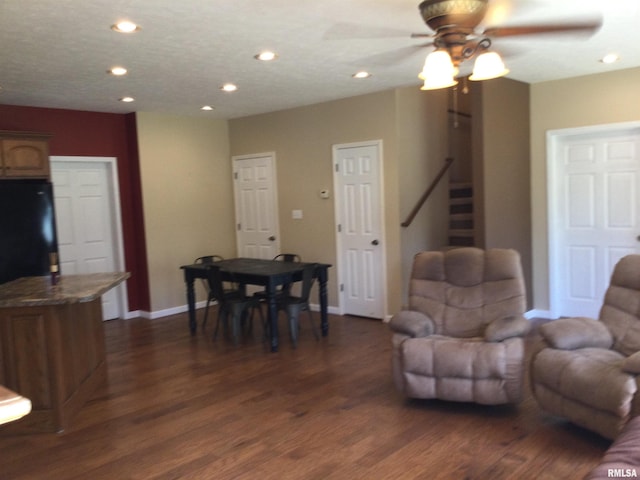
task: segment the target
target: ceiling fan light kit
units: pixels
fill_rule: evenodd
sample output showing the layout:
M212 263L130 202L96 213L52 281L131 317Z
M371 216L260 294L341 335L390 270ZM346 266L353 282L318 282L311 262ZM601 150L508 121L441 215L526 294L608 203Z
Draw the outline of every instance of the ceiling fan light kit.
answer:
M424 81L424 85L420 88L423 90L431 90L450 87L458 83L455 79L456 69L448 52L444 50L437 50L427 55L422 72L418 76Z
M509 71L505 67L504 63L498 53L491 51L487 51L478 56L474 64L473 74L468 78L473 81L478 81L496 78L506 75Z
M436 33L432 35L414 34L413 37L431 37L436 50L428 55L419 78L424 80L423 90L446 88L457 84L455 77L458 73L458 67L462 62L475 58L474 68L470 80L488 80L506 75L509 71L497 52L489 50L492 44L491 38L534 34L568 32L595 32L601 25L601 21L510 27L490 27L481 32L476 30L487 14L489 7L489 0L424 0L418 5L424 22Z

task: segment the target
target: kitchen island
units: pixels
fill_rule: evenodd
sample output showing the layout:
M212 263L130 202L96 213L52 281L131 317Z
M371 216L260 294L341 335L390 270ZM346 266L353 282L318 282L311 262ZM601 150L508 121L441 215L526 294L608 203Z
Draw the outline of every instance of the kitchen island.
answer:
M118 272L81 275L62 275L58 284L52 285L49 276L22 278L0 285L0 384L29 399L32 404L32 412L20 420L0 427L0 433L62 432L69 427L72 418L88 400L98 386L106 380L106 367L101 295L129 278L129 273Z

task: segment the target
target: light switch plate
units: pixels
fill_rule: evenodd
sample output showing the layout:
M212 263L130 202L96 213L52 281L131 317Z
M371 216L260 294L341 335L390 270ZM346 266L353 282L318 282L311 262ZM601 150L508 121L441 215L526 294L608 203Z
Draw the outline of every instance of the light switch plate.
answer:
M292 219L302 219L303 217L303 211L301 210L299 210L295 209L297 210L292 210Z

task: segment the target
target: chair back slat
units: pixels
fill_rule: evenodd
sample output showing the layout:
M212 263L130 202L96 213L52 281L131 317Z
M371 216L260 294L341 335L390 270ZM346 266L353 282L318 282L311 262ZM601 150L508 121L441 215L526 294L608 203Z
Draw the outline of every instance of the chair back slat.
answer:
M282 253L277 255L272 259L277 261L292 262L300 263L301 262L301 258L299 255L290 253Z
M213 297L221 301L224 299L224 289L220 269L220 267L212 263L207 270L207 280Z
M206 255L208 256L203 256L199 257L194 260L194 264L211 264L218 261L222 261L224 259L222 256L218 255Z

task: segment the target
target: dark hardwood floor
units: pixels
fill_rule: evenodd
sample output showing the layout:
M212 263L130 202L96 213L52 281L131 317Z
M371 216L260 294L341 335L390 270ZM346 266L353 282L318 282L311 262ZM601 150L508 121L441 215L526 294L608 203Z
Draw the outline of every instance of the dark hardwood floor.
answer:
M0 479L306 479L580 479L598 463L609 442L598 436L541 413L529 393L520 406L491 407L433 401L408 401L394 390L390 373L391 334L385 323L353 317L330 317L330 336L316 342L304 321L297 350L292 350L283 321L280 353L269 354L258 336L235 347L227 340L211 341L210 331L190 337L185 314L154 320L138 319L106 322L108 381L74 419L71 429L62 434L0 435Z

